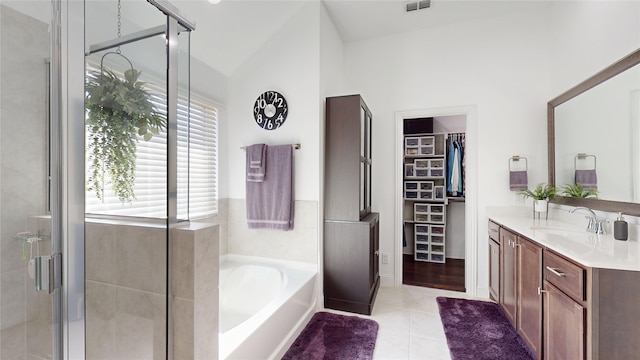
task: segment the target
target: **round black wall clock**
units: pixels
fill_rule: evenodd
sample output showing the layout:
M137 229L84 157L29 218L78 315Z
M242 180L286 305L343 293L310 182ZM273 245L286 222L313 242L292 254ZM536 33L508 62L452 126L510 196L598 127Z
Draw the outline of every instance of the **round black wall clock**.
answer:
M266 91L257 98L254 105L253 113L256 124L266 130L274 130L280 127L285 121L288 114L288 106L285 98L279 93L275 91Z

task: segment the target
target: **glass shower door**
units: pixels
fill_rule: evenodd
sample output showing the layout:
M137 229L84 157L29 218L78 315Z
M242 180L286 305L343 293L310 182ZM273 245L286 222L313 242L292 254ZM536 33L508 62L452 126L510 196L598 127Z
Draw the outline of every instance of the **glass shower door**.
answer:
M60 274L60 257L50 257L60 251L59 238L52 235L52 219L56 220L55 196L52 192L51 171L55 153L50 151L56 141L57 119L50 116L51 74L52 35L50 31L56 28L51 14L53 1L0 1L0 291L0 359L43 359L58 358L61 350L59 312L61 293L54 280L46 275L48 269Z

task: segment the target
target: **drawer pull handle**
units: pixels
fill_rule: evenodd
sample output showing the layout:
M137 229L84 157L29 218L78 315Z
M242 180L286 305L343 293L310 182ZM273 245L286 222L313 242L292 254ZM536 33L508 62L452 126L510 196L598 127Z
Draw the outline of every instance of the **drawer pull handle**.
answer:
M546 266L546 269L553 273L554 274L559 277L562 277L566 275L566 274L560 272L555 269L550 267L551 266Z

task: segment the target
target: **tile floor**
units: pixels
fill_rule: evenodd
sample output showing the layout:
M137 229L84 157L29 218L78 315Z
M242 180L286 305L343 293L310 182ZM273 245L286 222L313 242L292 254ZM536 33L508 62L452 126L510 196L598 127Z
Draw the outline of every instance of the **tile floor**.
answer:
M374 360L398 360L402 359L419 360L449 360L450 356L435 297L442 296L461 298L468 298L465 293L413 286L404 285L398 288L388 287L380 287L377 296L372 315L368 317L378 322L379 330L374 355ZM348 315L353 314L336 311L334 312Z

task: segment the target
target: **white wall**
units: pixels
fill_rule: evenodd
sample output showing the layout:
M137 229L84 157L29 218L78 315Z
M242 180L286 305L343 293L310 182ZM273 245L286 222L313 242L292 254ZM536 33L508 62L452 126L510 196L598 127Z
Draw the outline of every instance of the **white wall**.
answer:
M531 182L540 182L546 180L546 141L545 106L548 96L547 34L544 8L533 6L528 11L508 16L492 17L443 27L346 44L346 87L362 94L374 113L373 136L374 149L373 186L373 210L381 213L381 251L394 255L394 174L395 134L394 113L400 111L472 105L477 107L478 183L482 191L477 192L478 210L478 234L486 234L486 219L484 209L487 205L513 203L515 198L508 188L507 159L515 152L530 158ZM487 278L487 244L482 235L478 245L478 285L486 288ZM381 276L393 276L394 265L381 263Z
M228 252L310 262L318 262L320 178L320 132L322 123L320 113L320 19L318 2L308 2L296 13L259 49L229 77L229 98L224 129L226 144L221 156L228 158L226 177L228 203ZM244 202L245 196L245 153L240 147L263 142L269 145L300 143L302 147L294 152L294 191L295 207L294 230L287 232L268 230L247 230ZM277 90L287 99L289 114L284 124L274 131L263 130L255 123L252 110L256 98L266 90Z
M318 109L319 89L319 64L320 60L318 3L310 2L297 13L277 32L249 59L236 70L229 78L229 103L228 108L227 145L229 198L245 199L245 154L240 147L257 143L265 143L271 145L291 143L301 143L301 149L294 152L295 200L319 200L319 165L318 167L320 116ZM272 131L264 130L255 123L253 116L253 104L260 94L268 90L274 90L279 92L287 99L289 114L284 124L279 128Z
M628 1L608 0L606 1L554 1L550 10L549 25L554 30L548 41L551 47L549 54L552 66L550 70L551 99L627 55L640 46L640 1Z
M477 239L466 239L477 242L477 275L478 293L485 293L487 286L487 219L485 212L486 206L521 204L522 200L508 189L508 158L515 154L528 157L529 184L547 181L546 122L546 101L640 46L640 2L600 2L578 1L573 2L554 2L552 7L532 2L524 5L530 7L524 11L414 32L355 42L346 44L346 86L349 92L361 92L374 114L373 135L374 139L373 210L381 213L381 252L394 253L394 179L391 171L394 167L394 113L398 111L467 105L477 105L477 162L479 190L477 194ZM393 276L394 264L381 264L381 276Z

